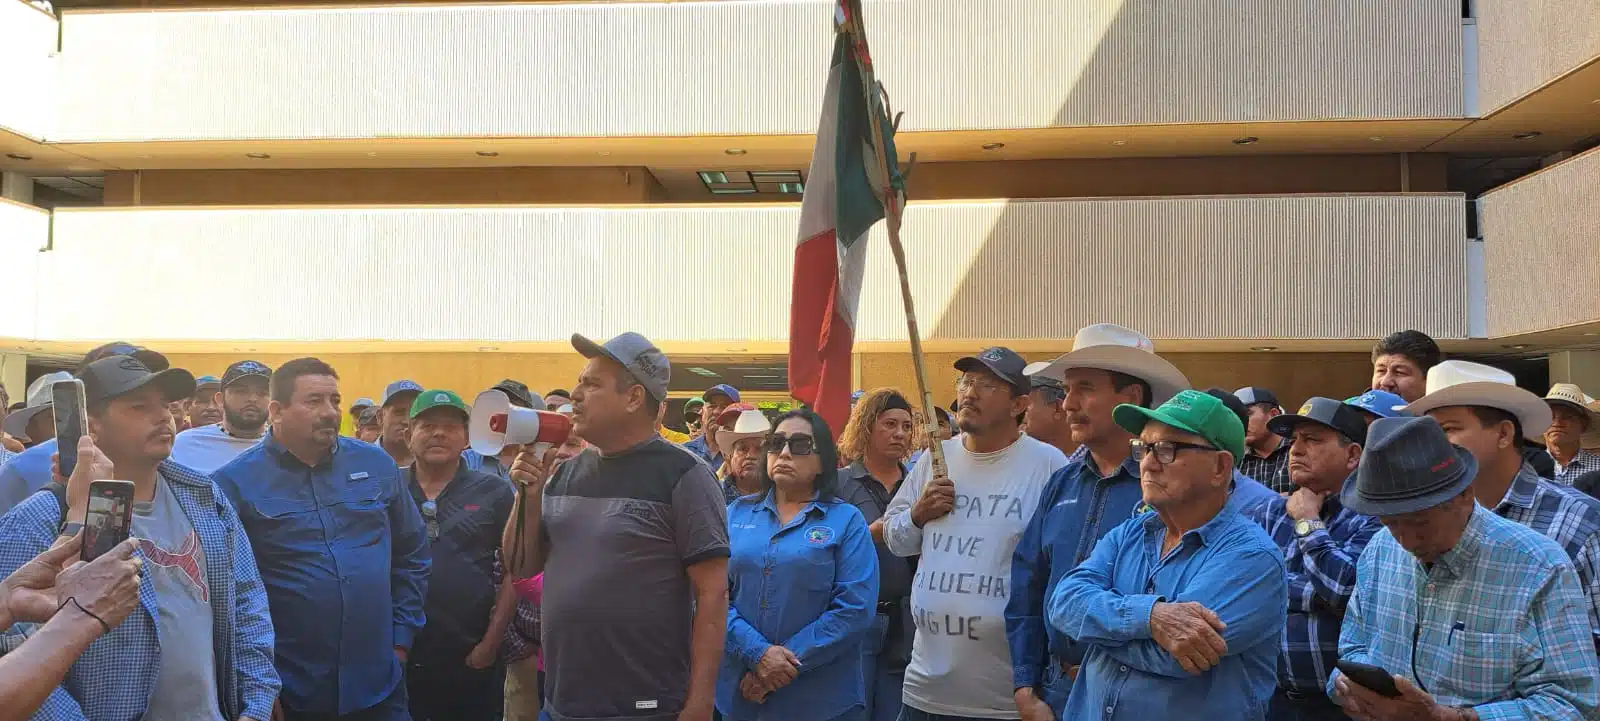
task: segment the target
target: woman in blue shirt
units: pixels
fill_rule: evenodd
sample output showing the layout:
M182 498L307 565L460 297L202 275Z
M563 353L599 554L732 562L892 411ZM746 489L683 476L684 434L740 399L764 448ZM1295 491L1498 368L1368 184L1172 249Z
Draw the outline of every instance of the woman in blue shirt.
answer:
M857 508L836 498L838 458L834 440L824 420L808 410L798 410L782 415L766 443L762 493L737 499L728 508L730 546L729 577L730 599L725 653L718 680L716 706L726 721L850 721L866 718L860 646L873 621L878 590L877 555L867 526Z

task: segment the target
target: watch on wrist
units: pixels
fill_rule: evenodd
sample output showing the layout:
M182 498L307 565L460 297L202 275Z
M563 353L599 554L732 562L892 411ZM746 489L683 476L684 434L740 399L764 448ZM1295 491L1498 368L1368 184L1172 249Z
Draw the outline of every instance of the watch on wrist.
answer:
M1325 524L1319 520L1300 520L1295 523L1294 530L1297 536L1304 537L1317 530L1325 529Z
M76 535L83 530L85 524L76 522L62 522L58 536L69 538Z

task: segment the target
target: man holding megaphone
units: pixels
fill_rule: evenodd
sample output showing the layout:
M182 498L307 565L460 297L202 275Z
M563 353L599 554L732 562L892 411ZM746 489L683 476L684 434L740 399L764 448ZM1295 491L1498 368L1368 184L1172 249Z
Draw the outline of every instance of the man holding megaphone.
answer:
M671 365L665 355L643 336L629 331L601 345L575 334L572 345L588 359L573 395L573 430L593 447L563 462L551 477L552 455L531 447L514 464L510 477L526 487L524 508L509 525L524 525L523 533L508 528L506 555L518 580L545 571L542 612L547 675L545 715L552 721L575 719L628 719L632 721L710 721L726 626L728 536L722 491L708 468L695 455L661 438L655 430L659 407L666 399ZM553 418L497 408L475 412L472 441L524 442L533 445L561 443L554 435L541 432Z

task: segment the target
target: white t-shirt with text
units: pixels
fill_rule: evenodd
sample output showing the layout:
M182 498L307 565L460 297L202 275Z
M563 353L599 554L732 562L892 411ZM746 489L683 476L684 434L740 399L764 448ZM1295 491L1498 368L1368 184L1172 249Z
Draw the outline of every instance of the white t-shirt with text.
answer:
M923 454L890 504L885 517L884 540L890 550L900 556L921 555L913 584L911 607L917 630L904 681L904 703L930 714L987 718L1018 718L1013 699L1014 688L1004 615L1008 598L1012 554L1035 509L1046 481L1068 461L1059 449L1024 435L1011 445L993 453L977 454L967 451L959 438L943 441L948 471L957 493L953 512L918 529L911 521L910 511L931 476L931 455Z

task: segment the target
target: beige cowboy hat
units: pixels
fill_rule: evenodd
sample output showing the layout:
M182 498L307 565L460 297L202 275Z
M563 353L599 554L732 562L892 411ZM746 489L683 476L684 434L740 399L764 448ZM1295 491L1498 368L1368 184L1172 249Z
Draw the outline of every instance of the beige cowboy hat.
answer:
M1478 406L1498 409L1511 414L1518 419L1526 439L1540 443L1553 418L1553 414L1543 398L1517 386L1513 374L1488 365L1450 359L1432 367L1427 374L1425 396L1404 407L1405 411L1418 416L1439 408L1459 406Z
M1028 364L1023 374L1061 381L1067 369L1088 368L1119 372L1141 379L1150 385L1152 393L1148 406L1156 407L1181 391L1190 388L1190 382L1179 369L1155 353L1153 344L1147 336L1136 330L1112 323L1101 323L1083 327L1075 336L1072 350L1051 361Z
M771 425L765 414L758 410L751 409L741 411L730 427L722 427L717 430L716 441L718 449L732 449L735 442L747 438L764 438L771 430Z
M26 438L32 443L43 442L45 438L28 438L26 434L26 426L39 414L53 408L53 383L72 380L72 375L64 370L43 375L33 381L29 386L26 393L27 406L5 417L2 430L5 434L18 439Z
M1588 428L1580 439L1580 447L1584 449L1600 448L1600 406L1595 399L1587 395L1578 385L1569 383L1555 383L1543 399L1549 406L1561 405L1577 410L1588 416Z

